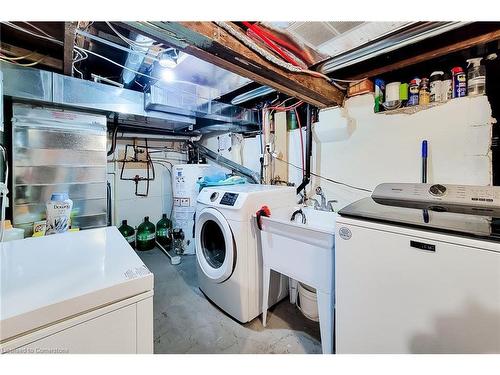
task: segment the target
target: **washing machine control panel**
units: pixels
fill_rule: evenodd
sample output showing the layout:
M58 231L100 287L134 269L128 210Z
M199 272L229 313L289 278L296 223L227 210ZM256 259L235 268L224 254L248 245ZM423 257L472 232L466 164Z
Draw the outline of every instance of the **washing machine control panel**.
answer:
M219 203L223 205L232 206L234 206L239 195L240 194L234 193L230 193L226 192L222 197Z
M437 184L387 183L384 183L377 186L372 194L372 198L377 199L389 199L401 201L418 202L438 202L451 205L462 205L476 207L500 208L500 187L496 186L447 185Z

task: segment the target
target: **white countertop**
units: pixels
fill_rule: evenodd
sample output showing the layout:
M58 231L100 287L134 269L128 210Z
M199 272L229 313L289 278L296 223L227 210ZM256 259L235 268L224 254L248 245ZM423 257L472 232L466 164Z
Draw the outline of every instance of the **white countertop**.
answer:
M152 290L153 290L153 275L115 227L102 228L59 234L38 238L29 238L0 244L0 342L56 321Z

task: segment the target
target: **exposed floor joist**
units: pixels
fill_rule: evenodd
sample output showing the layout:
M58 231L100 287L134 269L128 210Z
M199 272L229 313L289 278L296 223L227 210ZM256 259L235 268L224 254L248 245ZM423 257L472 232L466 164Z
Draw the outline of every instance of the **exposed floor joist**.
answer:
M269 86L285 94L302 100L307 103L323 108L341 104L345 95L342 92L323 78L297 72L291 72L275 65L242 43L236 38L220 27L211 22L121 22L121 26L147 36L159 42L173 47L232 72L264 85Z
M64 22L64 46L63 71L65 75L72 75L73 57L74 46L75 38L75 33L77 22Z
M22 48L12 45L7 43L1 42L0 46L0 50L3 54L11 57L15 57L26 56L23 60L24 60L59 70L62 70L63 66L62 60L58 59Z

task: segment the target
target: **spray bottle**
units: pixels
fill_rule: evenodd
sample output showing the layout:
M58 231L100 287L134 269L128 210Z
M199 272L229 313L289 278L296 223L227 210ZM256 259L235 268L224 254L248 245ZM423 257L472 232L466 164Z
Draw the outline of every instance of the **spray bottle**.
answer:
M481 64L482 58L478 57L476 58L472 58L467 60L468 65L467 74L468 83L467 87L469 96L478 95L482 95L485 93L486 71L485 66Z

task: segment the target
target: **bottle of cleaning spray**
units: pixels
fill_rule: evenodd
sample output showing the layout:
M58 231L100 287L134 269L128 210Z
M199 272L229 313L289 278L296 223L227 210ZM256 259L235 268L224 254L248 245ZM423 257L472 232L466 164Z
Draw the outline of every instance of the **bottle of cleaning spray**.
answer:
M471 96L477 95L481 95L485 94L486 71L485 66L481 64L482 58L478 57L476 58L472 58L467 60L468 65L467 74L468 83L467 85L468 95Z

